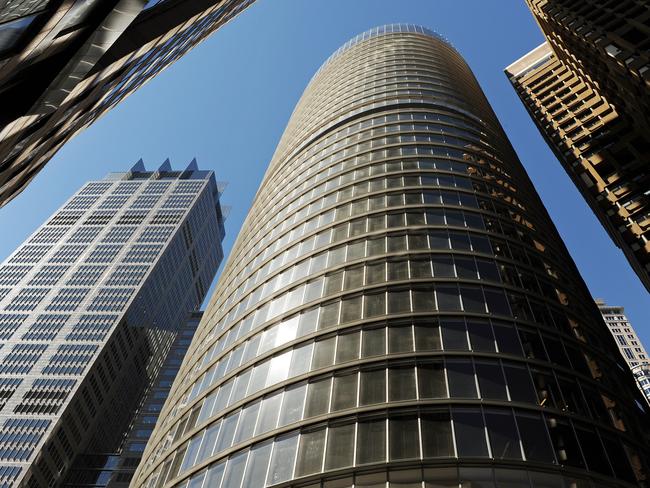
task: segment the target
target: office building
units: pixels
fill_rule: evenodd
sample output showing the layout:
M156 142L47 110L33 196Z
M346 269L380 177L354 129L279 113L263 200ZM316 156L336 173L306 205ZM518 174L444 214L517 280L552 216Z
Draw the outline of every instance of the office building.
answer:
M646 350L627 317L623 307L607 305L603 300L596 300L599 309L611 333L614 337L621 353L633 374L637 382L639 388L648 402L650 404L650 358Z
M139 463L147 441L151 433L187 350L202 317L202 312L193 312L190 317L179 330L155 379L151 381L140 405L119 448L114 453L99 453L85 454L77 458L63 486L67 488L94 487L127 488Z
M648 409L564 245L468 65L451 45L423 27L398 24L375 28L352 39L331 56L311 80L288 123L132 481L132 487L242 488L281 487L503 487L634 486L646 479Z
M96 120L151 78L181 57L196 45L251 4L253 0L88 0L64 1L31 0L27 1L7 1L0 3L0 127L0 207L19 193L43 167L65 142Z
M546 37L546 42L506 68L506 74L542 135L616 245L621 249L646 288L650 291L650 178L646 164L650 157L650 10L643 2L625 1L591 1L527 0L528 4Z
M88 182L0 265L0 385L0 485L34 487L60 486L78 457L83 454L115 452L123 443L136 414L159 374L179 329L202 302L223 255L220 244L224 233L217 186L212 171L200 171L194 161L183 171L173 171L167 160L157 171L147 172L141 160L127 173L112 173L102 180Z

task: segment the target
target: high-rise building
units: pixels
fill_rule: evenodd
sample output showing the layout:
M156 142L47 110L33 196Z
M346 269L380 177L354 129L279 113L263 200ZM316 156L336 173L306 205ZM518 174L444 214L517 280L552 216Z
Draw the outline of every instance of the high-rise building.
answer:
M624 308L619 306L612 306L608 305L602 300L597 299L596 302L601 313L611 333L614 337L621 353L626 362L633 373L639 387L649 404L650 402L650 358L640 339L625 314Z
M650 291L650 175L646 169L650 157L650 9L643 2L608 0L567 2L558 0L526 0L548 40L506 68L506 73L537 127L589 205L617 246L621 249L646 288Z
M0 486L59 487L80 454L113 452L123 443L130 424L164 364L164 360L185 320L200 306L223 255L220 243L224 234L218 190L212 171L200 171L194 161L183 171L173 171L167 161L155 172L147 172L140 160L128 173L112 173L102 180L88 182L0 265L0 398Z
M500 487L634 486L646 478L648 409L596 306L472 72L458 52L439 36L419 26L398 24L371 29L346 43L325 62L304 92L281 139L132 481L134 487L242 488L281 487Z
M63 486L67 488L94 487L127 488L139 463L147 441L152 431L185 355L202 317L202 312L194 312L178 331L172 344L156 377L151 381L140 405L119 448L114 453L99 453L85 454L77 458Z
M175 61L251 4L253 0L101 0L51 1L47 0L0 0L0 143L0 207L6 203L24 188L66 141L93 122L151 78Z

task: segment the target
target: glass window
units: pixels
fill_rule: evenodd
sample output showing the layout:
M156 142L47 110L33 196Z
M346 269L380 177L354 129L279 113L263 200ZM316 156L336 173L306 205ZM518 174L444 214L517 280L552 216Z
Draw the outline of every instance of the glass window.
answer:
M492 450L492 457L496 459L521 459L522 457L517 430L511 410L487 410L485 414L486 425L490 439L490 443Z
M448 360L446 363L449 388L449 393L452 398L477 398L476 386L474 374L474 369L471 361L457 360Z
M515 329L511 324L493 324L493 328L499 352L513 355L522 356L522 351L520 342Z
M272 441L268 441L268 442L257 444L251 449L242 486L249 487L258 486L260 487L265 485L265 478L271 453Z
M341 311L341 315L340 322L345 323L361 319L362 311L362 295L357 295L350 297L346 297L342 300Z
M388 313L395 314L408 312L411 310L410 297L410 290L389 290L388 295Z
M325 444L325 428L319 430L308 432L303 432L300 437L300 441L299 445L295 476L298 477L320 472L322 468L323 453Z
M526 460L553 463L555 459L548 437L545 425L540 415L534 414L517 413L516 418Z
M328 412L331 381L331 378L328 378L316 381L309 384L305 416L306 418L322 414Z
M484 293L488 308L488 309L491 314L506 315L508 316L511 315L509 306L505 295L503 291L498 289L484 287Z
M225 487L236 487L241 485L248 454L248 450L243 452L237 453L229 458L223 482Z
M259 401L251 405L246 406L242 411L241 416L241 420L238 425L233 442L236 444L252 437L253 436L261 402Z
M386 353L386 328L378 328L376 329L364 329L362 332L362 345L361 356L366 357L378 355L382 355Z
M364 464L376 462L384 462L386 458L386 421L383 419L358 422L356 464Z
M367 370L361 371L360 378L360 385L359 402L361 406L386 402L386 377L385 379L386 369L380 369L378 370Z
M327 439L327 445L325 461L325 469L328 470L341 468L351 466L353 462L354 445L355 437L355 424L349 424L347 425L333 426L329 428Z
M491 352L495 352L495 344L491 324L487 321L470 320L467 321L467 329L470 337L471 347L472 351Z
M256 434L258 434L269 431L275 428L276 426L280 409L280 405L282 400L282 391L281 391L270 396L264 398L262 404L257 425Z
M329 366L333 364L334 358L335 344L336 336L333 336L326 339L321 340L315 343L314 355L312 365L312 370Z
M608 460L603 446L598 435L594 429L576 424L576 433L584 455L587 465L589 469L610 476L612 475Z
M356 332L343 334L338 337L336 352L336 363L338 364L357 359L359 355L360 339L360 331L354 331Z
M414 366L403 366L401 367L393 367L388 369L389 387L389 401L398 401L416 399L415 372Z
M390 440L389 444L390 452L390 460L411 459L420 457L419 444L418 417L412 416L405 416L403 417L397 417L389 419L389 432Z
M210 487L219 488L223 475L226 463L225 461L220 462L220 463L213 465L208 469L207 474L205 480L205 486Z
M369 263L366 267L366 284L373 284L382 283L386 281L386 264L383 260L379 262Z
M282 408L280 412L279 426L283 426L298 421L302 418L302 414L307 390L307 383L303 383L286 389L283 398Z
M217 442L214 453L219 452L231 446L237 423L239 416L240 411L237 411L227 417L223 420L222 425Z
M417 368L418 376L419 396L421 399L434 398L447 398L447 391L443 364L442 362L420 363Z
M364 299L365 317L373 317L383 315L385 315L386 311L386 305L385 292L381 291L383 292L373 293L366 295Z
M436 293L438 309L441 311L461 311L461 305L458 287L454 285L448 286L436 286Z
M500 364L496 362L482 362L476 361L475 366L476 372L479 384L481 398L488 399L508 400L505 381Z
M433 255L431 259L433 267L433 274L435 278L456 277L455 273L453 263L451 256L439 255Z
M484 299L481 287L477 286L459 286L463 304L463 309L468 312L480 313L484 313L486 312Z
M421 285L413 287L412 291L412 295L413 311L418 312L431 312L436 311L436 306L435 301L434 290L432 286L424 286Z
M289 370L289 377L294 377L309 371L309 367L312 357L313 343L309 343L293 350L291 364Z
M197 460L196 463L199 464L205 459L211 456L213 452L219 431L220 427L221 421L218 421L210 426L206 431L205 437L197 456Z
M445 319L441 321L441 329L444 347L445 350L466 350L468 349L466 328L463 320Z
M388 260L388 281L409 280L408 261L406 260Z
M334 411L342 410L348 408L352 408L356 406L357 392L357 379L358 375L355 371L355 373L334 377L333 396L331 410Z
M551 418L547 423L552 442L555 448L558 459L562 464L580 468L585 466L579 446L572 426L568 421L557 418Z
M526 367L513 364L504 363L504 370L507 382L511 400L514 401L537 404L537 398L530 375Z
M485 431L482 416L480 411L476 411L461 409L454 409L453 416L455 435L458 452L458 457L488 457L488 452L485 437Z
M392 326L388 328L388 335L389 353L394 353L411 352L413 349L413 334L411 325L406 325L402 326Z
M477 279L477 272L476 265L473 258L467 257L455 256L454 259L456 271L459 278Z
M450 416L448 412L431 412L423 413L421 417L423 458L450 457L454 456L454 451L451 428Z
M421 351L440 350L441 348L440 332L438 324L433 320L430 324L422 323L416 323L415 328L415 332L416 350Z
M299 435L294 433L284 437L280 437L276 438L273 448L273 452L269 468L267 483L270 485L283 482L292 478L294 461L296 454ZM213 485L206 485L206 487Z

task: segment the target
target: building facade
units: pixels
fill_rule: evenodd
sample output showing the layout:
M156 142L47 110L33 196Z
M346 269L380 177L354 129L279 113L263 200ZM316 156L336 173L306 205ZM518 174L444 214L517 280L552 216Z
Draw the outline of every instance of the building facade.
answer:
M151 78L182 56L200 42L251 4L253 0L33 0L0 2L0 137L0 207L22 190L67 140L92 123Z
M148 488L373 487L498 487L637 486L646 480L648 410L576 268L468 65L450 44L421 26L396 24L373 29L349 41L325 62L304 92L281 139L147 447L131 486Z
M614 337L621 353L633 374L637 382L639 388L648 402L650 404L650 358L646 350L627 317L623 307L607 305L603 300L595 300L611 333Z
M200 306L223 255L220 244L224 233L217 186L212 172L199 170L194 161L183 171L173 171L167 161L156 172L147 172L140 160L128 173L112 173L103 180L88 182L0 265L0 383L2 387L0 417L0 486L59 487L80 454L113 452L121 445L144 398L164 364L164 360L188 315Z
M127 488L139 463L146 444L157 421L164 402L168 396L172 383L178 372L181 364L202 317L202 312L193 312L177 333L173 342L156 377L151 381L125 436L124 440L114 453L99 453L85 454L77 458L63 486L67 488L87 488L92 487Z
M608 0L566 2L558 0L526 0L546 38L546 42L506 68L506 74L544 138L614 242L621 249L646 288L650 291L650 175L646 169L650 156L650 12L645 2Z

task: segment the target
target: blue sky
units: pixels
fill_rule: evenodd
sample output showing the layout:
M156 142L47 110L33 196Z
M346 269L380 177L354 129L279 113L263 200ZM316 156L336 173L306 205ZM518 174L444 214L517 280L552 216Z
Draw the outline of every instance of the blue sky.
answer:
M227 222L226 254L230 249L291 112L311 76L333 51L354 35L377 25L398 22L418 23L441 33L458 49L471 66L557 226L594 297L604 297L609 303L623 306L646 344L650 346L650 298L618 249L613 244L542 139L504 75L503 68L542 42L542 35L522 0L487 2L483 0L260 0L65 146L21 195L0 210L0 261L5 258L56 209L88 179L100 178L110 171L123 171L140 158L152 169L169 156L174 167L183 167L195 156L201 167L215 170L218 179L229 182L222 202L233 207Z

